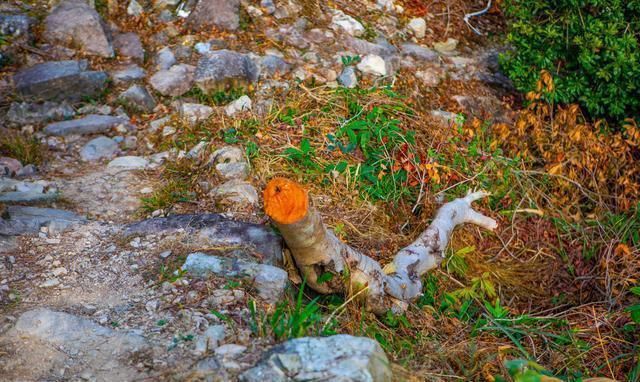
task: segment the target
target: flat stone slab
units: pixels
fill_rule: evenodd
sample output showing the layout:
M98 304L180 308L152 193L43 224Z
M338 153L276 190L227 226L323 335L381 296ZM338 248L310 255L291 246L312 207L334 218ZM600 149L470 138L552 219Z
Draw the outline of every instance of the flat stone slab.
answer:
M43 100L60 101L65 100L78 101L85 97L93 97L100 93L106 84L107 76L105 72L87 70L87 60L78 61L53 61L35 65L20 71L14 76L14 83L18 93L22 96L31 100Z
M135 156L124 156L113 159L106 167L113 169L130 170L141 170L149 167L149 162L146 158Z
M278 266L282 264L282 257L283 245L282 238L267 226L232 220L218 214L203 214L197 215L188 214L184 215L174 215L167 217L153 218L126 225L123 232L125 236L157 234L171 234L179 232L183 232L189 235L189 239L195 241L199 244L211 247L233 248L236 252L243 252L246 259L259 259L261 263Z
M25 181L20 181L9 178L0 178L0 202L5 203L26 203L53 200L57 198L60 195L54 185L45 181L37 181L33 182Z
M262 382L266 381L275 382L303 381L390 382L392 377L389 361L380 345L374 340L367 338L348 335L335 335L328 337L306 337L289 340L270 349L256 367L248 370L239 376L239 381L244 382Z
M49 135L60 136L77 135L92 134L106 132L118 125L127 122L125 118L113 116L92 114L83 118L72 120L53 123L46 126L44 132Z
M7 113L7 122L20 126L28 124L37 124L66 119L73 117L75 113L74 109L69 104L65 102L59 104L51 102L37 103L21 103L13 102L10 106L9 110Z
M0 218L0 235L12 236L31 233L36 233L40 231L40 228L46 226L59 232L64 230L75 224L82 224L86 222L85 218L70 211L47 208L42 208L22 206L8 206L6 209L6 217Z

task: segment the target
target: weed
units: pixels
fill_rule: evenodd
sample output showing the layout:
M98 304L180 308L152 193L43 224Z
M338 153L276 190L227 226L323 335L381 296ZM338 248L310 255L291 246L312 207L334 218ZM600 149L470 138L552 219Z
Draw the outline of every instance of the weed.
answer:
M341 61L344 67L345 66L349 66L357 64L359 61L360 63L361 57L358 55L354 56L341 56Z
M306 304L303 293L305 283L303 282L298 292L294 305L292 306L286 302L279 303L273 312L265 314L257 311L255 301L250 301L249 306L249 310L251 314L251 320L250 325L253 332L258 335L265 336L271 335L278 341L305 336L322 336L334 334L336 323L332 321L326 322L324 315L320 312L319 297L313 299Z
M27 136L17 132L12 132L8 131L0 136L0 156L7 156L19 160L23 165L30 164L38 165L44 161L46 149L44 145L39 142L36 138Z
M194 87L186 93L183 97L188 97L195 98L198 103L209 105L222 106L227 104L246 94L245 90L240 87L233 87L227 90L222 90L214 91L210 93L206 93L198 87Z
M159 189L155 190L151 196L141 198L142 206L142 210L149 213L158 210L166 210L172 207L175 203L182 202L186 202L191 201L192 197L188 183L180 180L169 179L167 182L162 185Z

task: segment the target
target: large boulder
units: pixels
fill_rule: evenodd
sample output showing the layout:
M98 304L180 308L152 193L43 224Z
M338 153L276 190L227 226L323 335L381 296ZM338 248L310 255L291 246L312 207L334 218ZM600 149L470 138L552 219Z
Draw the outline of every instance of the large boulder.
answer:
M43 34L43 38L50 42L73 48L80 47L84 53L105 57L114 57L114 51L99 14L84 0L64 0L56 7L55 7L45 20L45 29Z
M65 100L77 101L87 97L95 97L103 90L108 75L101 71L87 71L87 61L81 60L79 61L53 61L35 65L20 71L14 77L14 82L17 92L22 96L29 99L58 101Z
M241 374L239 378L240 382L261 382L265 381L278 382L321 380L325 381L358 382L386 382L391 381L392 374L389 362L380 345L372 339L347 335L336 335L324 338L306 337L293 339L272 348L255 367Z
M219 90L230 87L235 87L245 85L257 81L259 73L257 65L247 55L224 49L222 50L214 51L202 57L199 61L195 72L194 79L197 86L205 92L209 92L213 90Z
M45 127L44 132L49 135L60 136L92 134L106 132L120 124L127 123L126 119L120 117L92 114L83 118L72 120L53 123L50 124Z
M240 22L239 12L240 10L240 0L200 0L188 19L188 23L193 29L200 30L206 29L212 27L216 27L228 30L234 30L238 29Z

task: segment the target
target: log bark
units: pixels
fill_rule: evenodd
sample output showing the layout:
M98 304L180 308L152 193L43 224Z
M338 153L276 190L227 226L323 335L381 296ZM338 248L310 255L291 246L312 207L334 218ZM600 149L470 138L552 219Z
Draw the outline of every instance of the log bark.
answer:
M472 202L488 196L487 192L474 192L445 204L439 209L434 219L427 229L412 243L398 252L391 263L383 268L378 262L341 241L323 224L321 216L312 204L306 190L296 183L282 178L278 178L270 181L264 192L265 210L281 233L298 267L309 286L321 294L342 293L361 296L365 299L367 308L377 314L383 314L390 309L396 312L402 311L422 294L422 286L421 277L428 271L438 266L444 258L449 239L455 227L460 224L471 223L493 231L497 226L496 221L474 210L471 206ZM327 273L334 276L328 280Z

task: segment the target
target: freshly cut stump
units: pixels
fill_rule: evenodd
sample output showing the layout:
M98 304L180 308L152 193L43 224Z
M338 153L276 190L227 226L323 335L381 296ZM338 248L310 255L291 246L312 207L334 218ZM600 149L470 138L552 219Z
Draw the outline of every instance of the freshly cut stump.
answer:
M307 191L297 183L283 178L276 178L269 182L264 192L265 211L280 231L299 269L311 288L323 294L336 293L363 296L369 309L377 314L383 314L390 309L397 312L402 311L422 294L421 276L439 265L444 258L446 248L454 228L459 224L470 223L478 225L489 230L493 230L498 226L496 221L472 209L471 203L489 195L482 191L470 193L465 198L459 198L445 204L438 210L434 219L427 229L412 243L398 252L391 263L383 268L379 263L339 240L332 231L326 228L319 213L313 208ZM326 276L319 280L320 276L329 272L335 276L326 282Z

